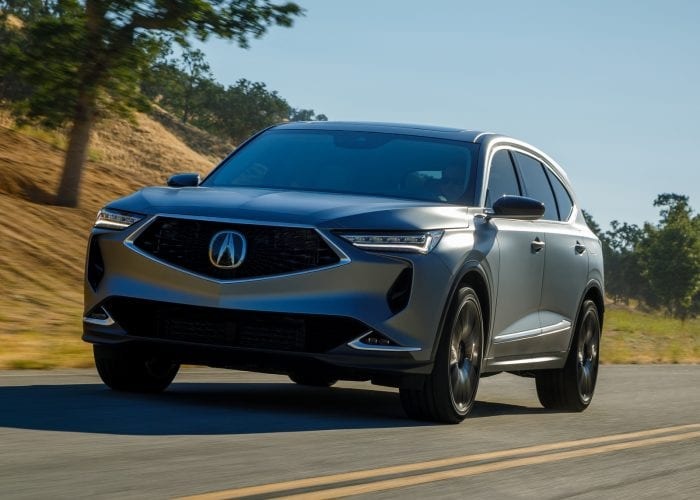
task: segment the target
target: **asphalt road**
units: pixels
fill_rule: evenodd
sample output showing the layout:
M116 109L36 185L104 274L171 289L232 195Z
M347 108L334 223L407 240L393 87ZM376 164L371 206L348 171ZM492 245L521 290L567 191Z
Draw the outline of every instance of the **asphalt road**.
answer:
M342 383L331 389L312 389L295 386L282 377L208 369L185 369L166 393L154 397L114 393L103 387L93 370L0 372L0 498L168 498L214 492L213 499L255 494L257 498L294 495L323 498L358 495L364 498L652 498L700 498L700 366L602 366L596 395L590 408L582 414L553 413L539 407L533 381L505 374L483 379L473 416L459 426L432 425L411 421L403 415L397 391L356 383ZM258 484L262 488L240 490Z

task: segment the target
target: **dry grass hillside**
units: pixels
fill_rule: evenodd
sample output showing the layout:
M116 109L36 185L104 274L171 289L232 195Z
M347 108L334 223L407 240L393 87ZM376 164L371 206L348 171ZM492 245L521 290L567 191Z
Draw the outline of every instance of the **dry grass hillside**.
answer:
M207 172L225 153L226 147L211 147L216 153L210 156L195 152L180 139L187 136L187 127L172 132L161 123L145 115L136 115L134 123L116 120L103 123L95 134L85 172L80 207L73 209L47 205L56 189L62 165L62 136L31 129L14 128L8 116L2 115L0 122L0 368L67 366L84 366L91 361L90 347L80 342L82 298L82 277L86 238L98 209L107 201L128 193L145 185L162 184L171 173L187 171ZM198 131L197 144L206 144L204 134Z

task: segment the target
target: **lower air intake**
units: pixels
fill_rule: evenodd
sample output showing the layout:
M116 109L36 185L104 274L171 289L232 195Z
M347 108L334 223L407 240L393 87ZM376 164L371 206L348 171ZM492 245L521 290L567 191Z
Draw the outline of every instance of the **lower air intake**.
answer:
M219 346L299 352L322 353L348 343L369 329L365 324L348 317L257 312L184 305L121 297L113 297L106 302L105 308L118 324L131 336Z

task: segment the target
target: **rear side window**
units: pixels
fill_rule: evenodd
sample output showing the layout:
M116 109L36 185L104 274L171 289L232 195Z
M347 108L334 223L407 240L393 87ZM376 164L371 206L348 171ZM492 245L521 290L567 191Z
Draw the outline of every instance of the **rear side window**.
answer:
M547 174L555 195L556 200L559 212L559 220L564 221L568 220L573 207L573 203L570 194L559 180L550 170L546 169Z
M521 193L518 181L510 154L507 150L499 150L494 155L492 159L487 188L485 206L490 208L496 200L505 195L520 195Z
M526 195L545 204L545 211L543 217L546 220L559 220L555 198L543 166L540 162L529 156L515 151L514 154L522 175Z

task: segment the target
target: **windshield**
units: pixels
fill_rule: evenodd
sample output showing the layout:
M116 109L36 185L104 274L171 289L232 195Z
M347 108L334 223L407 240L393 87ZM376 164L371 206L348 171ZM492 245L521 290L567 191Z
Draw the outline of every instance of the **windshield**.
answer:
M386 133L324 130L294 130L272 129L251 141L231 156L203 182L203 186L271 188L285 190L302 190L380 196L449 203L472 204L478 148L476 144L442 139Z

